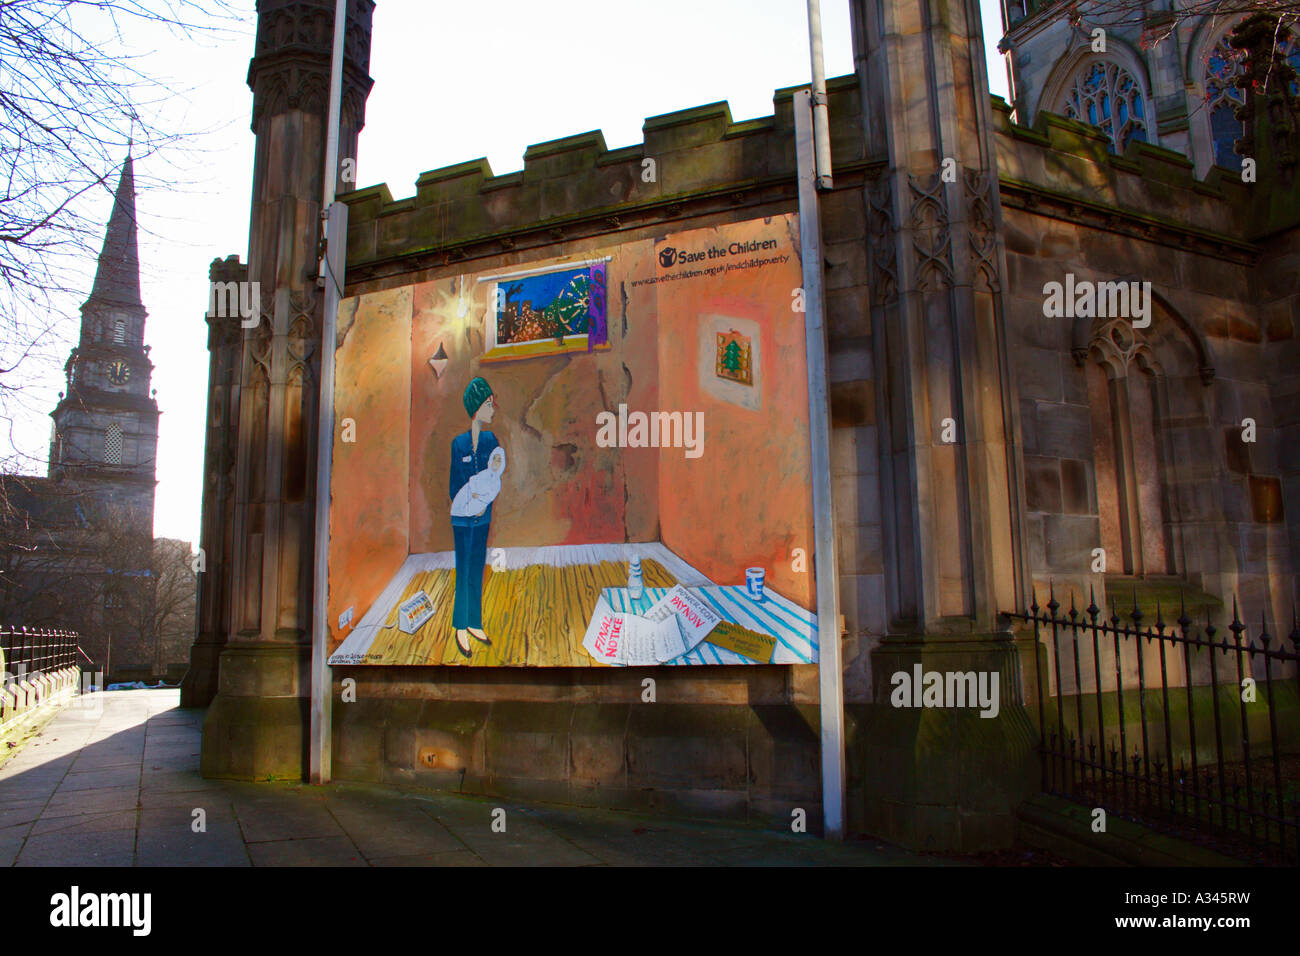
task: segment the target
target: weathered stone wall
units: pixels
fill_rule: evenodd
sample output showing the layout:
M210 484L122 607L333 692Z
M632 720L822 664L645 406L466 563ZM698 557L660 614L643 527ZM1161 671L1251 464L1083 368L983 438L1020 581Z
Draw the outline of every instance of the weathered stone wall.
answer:
M199 545L203 556L202 570L197 575L196 621L189 666L181 685L182 707L207 706L218 691L218 659L229 634L232 604L234 473L237 449L240 385L239 361L241 344L240 317L209 314L204 316L209 329L208 413L204 457L204 494ZM209 266L210 283L241 283L247 281L247 267L235 255L224 260L216 259Z
M1012 125L1005 105L999 105L999 160L1004 202L1016 387L1025 457L1026 531L1034 580L1043 602L1050 583L1064 601L1072 588L1085 607L1092 586L1102 607L1108 582L1115 600L1131 605L1135 586L1140 604L1152 611L1143 595L1177 601L1184 586L1190 602L1203 610L1209 596L1224 600L1240 597L1243 617L1255 627L1265 612L1271 625L1289 620L1296 579L1281 480L1294 469L1284 428L1293 393L1278 358L1295 354L1293 310L1296 280L1273 236L1259 243L1248 240L1253 187L1217 169L1200 181L1183 156L1137 143L1122 157L1108 152L1105 138L1090 127L1044 113L1032 129ZM1138 483L1161 493L1143 502L1144 531L1165 534L1168 568L1148 568L1146 583L1125 575L1107 546L1107 575L1092 574L1093 549L1106 545L1107 502L1095 457L1111 423L1096 413L1097 380L1090 398L1089 373L1104 380L1089 341L1105 320L1046 317L1044 285L1064 281L1069 273L1079 281L1149 281L1154 301L1149 329L1133 330L1160 371L1152 437L1158 473ZM1245 419L1254 421L1254 442L1242 441ZM1162 590L1151 579L1178 579Z
M1272 458L1259 461L1259 466L1279 476L1283 524L1275 527L1285 534L1285 543L1291 557L1291 590L1287 597L1300 602L1300 430L1300 312L1300 229L1292 229L1284 234L1272 236L1264 243L1250 283L1258 298L1264 367L1262 372L1267 383L1272 406ZM1278 631L1285 631L1288 618L1285 614L1277 619ZM1271 553L1280 548L1274 537L1265 540Z
M552 801L766 821L789 820L792 807L804 807L815 827L820 815L816 704L791 704L791 672L781 667L710 668L706 675L697 668L607 669L335 668L336 675L356 678L357 700L334 707L334 772L339 779L361 779ZM641 680L652 673L657 683L657 703L643 703Z

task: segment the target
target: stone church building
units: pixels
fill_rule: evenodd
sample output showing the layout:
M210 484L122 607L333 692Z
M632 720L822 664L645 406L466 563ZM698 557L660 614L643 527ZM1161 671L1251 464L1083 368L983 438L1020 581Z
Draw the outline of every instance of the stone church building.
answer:
M1277 94L1243 122L1224 41L1233 18L1179 21L1159 43L1146 43L1139 27L1111 24L1103 53L1092 48L1101 4L1026 3L1006 4L1013 103L989 95L977 0L851 0L855 73L828 81L835 188L822 195L834 492L848 733L848 827L920 847L973 849L1010 843L1016 805L1038 787L1033 675L1043 650L1003 616L1047 600L1173 606L1221 623L1235 597L1245 618L1288 632L1296 599L1300 542L1300 189L1294 101ZM214 262L212 279L259 282L265 321L251 331L213 317L199 631L184 702L207 706L202 763L205 775L257 779L306 775L321 302L315 279L332 4L326 0L262 0L250 74L256 147L248 261ZM658 703L643 705L639 669L334 668L333 776L377 780L530 798L786 822L792 807L820 806L816 665L657 670ZM643 143L610 151L597 131L529 146L522 170L497 176L481 158L420 175L413 196L395 200L384 184L350 191L345 296L359 295L693 228L797 212L792 90L775 91L772 116L736 123L721 102L646 119ZM919 663L928 669L996 671L1007 689L998 715L892 709L889 676ZM365 115L372 1L349 3L340 156L353 157ZM420 762L430 747L453 755L451 770ZM356 703L337 704L341 679L356 679ZM642 181L644 159L657 161L657 182Z
M194 584L185 543L153 537L159 409L151 387L152 364L144 337L147 313L141 298L133 159L128 152L120 173L91 292L81 309L80 336L65 365L66 385L53 412L47 476L4 475L0 505L0 621L12 626L65 628L79 632L82 666L121 680L180 678L175 668L187 659L192 638L177 631L192 619Z

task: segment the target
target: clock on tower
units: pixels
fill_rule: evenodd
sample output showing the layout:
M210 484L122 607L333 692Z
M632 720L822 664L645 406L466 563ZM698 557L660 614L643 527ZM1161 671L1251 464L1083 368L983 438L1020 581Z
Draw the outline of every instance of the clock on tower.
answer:
M109 364L108 371L108 379L111 384L117 386L125 385L129 381L131 374L131 369L128 363L124 361L118 360Z

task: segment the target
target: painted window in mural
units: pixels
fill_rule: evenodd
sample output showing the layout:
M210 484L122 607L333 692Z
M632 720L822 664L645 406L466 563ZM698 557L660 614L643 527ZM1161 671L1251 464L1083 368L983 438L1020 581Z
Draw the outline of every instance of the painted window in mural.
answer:
M790 290L801 284L797 218L790 214L614 244L585 262L551 260L482 274L453 275L348 299L342 304L334 408L356 422L352 442L336 437L331 477L328 599L332 665L697 666L814 663L818 644L804 327L791 319ZM617 320L606 321L606 283L617 292Z
M493 304L485 338L488 354L498 356L541 354L582 349L588 351L606 344L605 263L585 263L580 267L538 273L504 275L492 281L488 300Z
M1097 127L1104 131L1110 140L1110 152L1122 153L1130 140L1148 141L1144 101L1140 87L1128 71L1112 61L1089 61L1077 73L1065 97L1063 112L1068 117Z

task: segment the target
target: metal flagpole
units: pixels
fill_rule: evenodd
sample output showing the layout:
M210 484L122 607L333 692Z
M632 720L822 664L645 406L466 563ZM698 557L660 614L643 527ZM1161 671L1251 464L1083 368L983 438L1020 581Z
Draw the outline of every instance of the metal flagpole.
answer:
M843 688L840 622L834 515L830 474L828 393L821 232L813 129L814 101L809 90L799 90L793 97L798 178L799 215L806 337L817 600L823 818L825 838L839 840L844 838L845 763Z
M335 202L339 159L342 75L347 0L336 0L332 53L330 94L326 124L326 144L321 219L325 234L325 254L320 268L324 283L322 335L320 358L320 392L317 452L311 677L311 705L309 769L311 783L323 784L331 780L332 734L332 677L327 661L328 629L327 618L330 479L332 459L334 409L333 404L335 345L338 305L342 295L346 237L347 205Z

